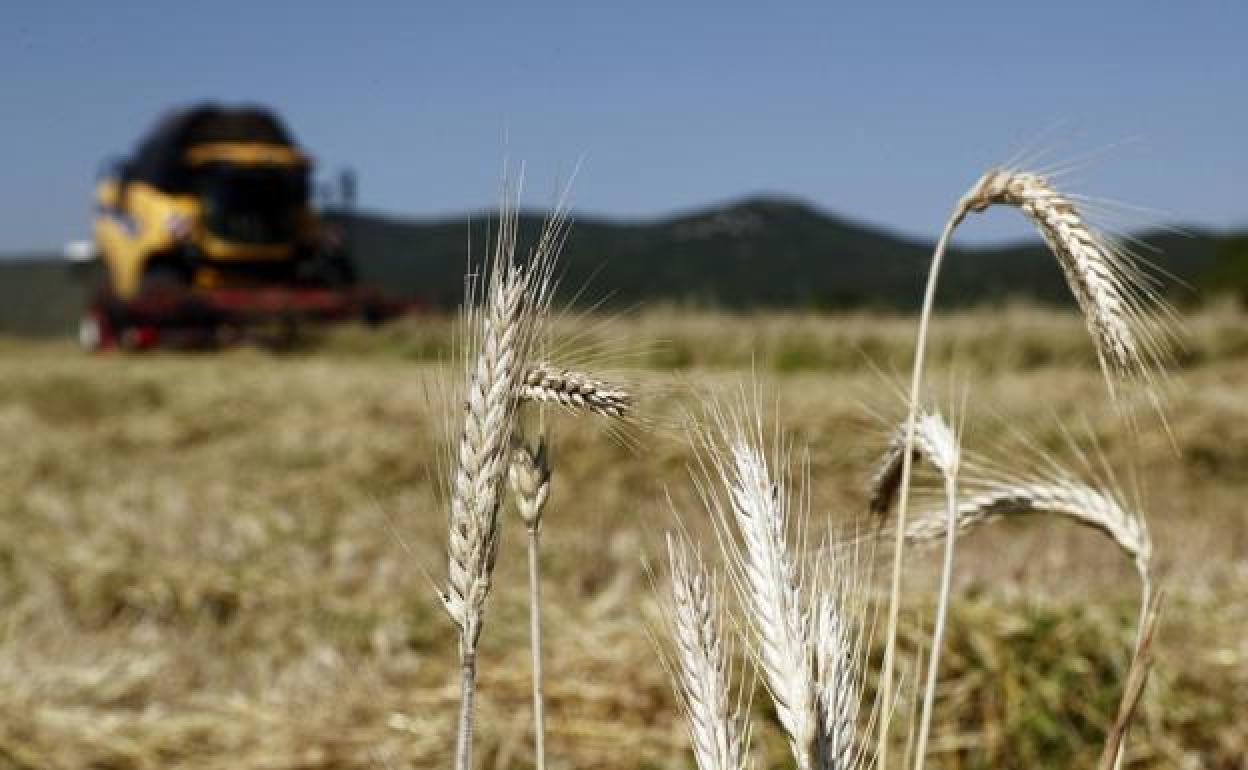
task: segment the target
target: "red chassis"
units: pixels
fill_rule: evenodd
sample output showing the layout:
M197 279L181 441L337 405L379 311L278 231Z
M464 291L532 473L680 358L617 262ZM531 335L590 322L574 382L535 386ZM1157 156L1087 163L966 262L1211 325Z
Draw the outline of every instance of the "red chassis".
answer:
M193 291L171 288L149 291L130 301L121 300L106 292L97 296L87 309L79 328L79 341L87 350L174 348L213 348L240 342L260 334L278 346L294 343L302 325L360 319L373 325L419 309L420 303L387 298L375 290L280 287L256 288L225 288Z

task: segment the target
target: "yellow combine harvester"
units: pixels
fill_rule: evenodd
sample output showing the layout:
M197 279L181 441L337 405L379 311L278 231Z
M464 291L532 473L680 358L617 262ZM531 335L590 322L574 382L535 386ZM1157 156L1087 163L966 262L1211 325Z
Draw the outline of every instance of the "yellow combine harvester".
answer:
M312 164L277 117L265 109L203 105L173 113L162 120L128 160L121 163L96 187L95 247L106 268L106 281L80 325L80 340L89 350L113 347L143 348L166 344L202 346L238 338L259 324L293 329L297 321L365 317L373 321L400 312L403 308L357 286L355 272L338 229L326 224L311 205L310 184Z

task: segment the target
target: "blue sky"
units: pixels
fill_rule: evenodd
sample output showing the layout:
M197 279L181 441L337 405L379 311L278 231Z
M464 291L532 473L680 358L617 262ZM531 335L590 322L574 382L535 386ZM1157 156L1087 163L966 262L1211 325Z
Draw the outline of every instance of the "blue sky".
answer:
M87 234L90 187L102 159L128 151L163 109L201 99L262 102L278 108L327 172L349 164L360 172L362 205L391 214L429 216L478 210L494 202L504 157L527 163L527 203L548 204L556 185L585 158L571 196L578 212L647 217L758 193L790 194L844 215L927 237L933 236L955 198L980 170L1034 144L1049 150L1041 166L1091 155L1065 183L1083 192L1156 210L1142 219L1224 227L1248 224L1248 2L863 3L595 3L355 2L74 3L50 1L7 5L0 34L0 253L52 246ZM1003 211L964 229L970 239L999 239L1024 235L1025 225Z

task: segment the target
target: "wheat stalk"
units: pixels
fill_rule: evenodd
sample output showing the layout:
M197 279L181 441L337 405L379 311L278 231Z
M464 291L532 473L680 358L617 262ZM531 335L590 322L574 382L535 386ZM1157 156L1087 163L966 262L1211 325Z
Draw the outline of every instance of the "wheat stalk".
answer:
M1139 576L1141 591L1139 617L1134 647L1137 657L1147 643L1150 614L1149 609L1153 598L1151 558L1152 545L1145 519L1126 508L1112 495L1066 476L1058 476L1051 480L1005 483L970 496L958 504L955 528L965 530L1003 517L1037 513L1064 516L1107 535L1133 563ZM907 527L906 538L912 542L927 543L951 531L946 517L930 514L917 519ZM1117 737L1115 767L1122 761L1122 734Z
M724 622L716 578L708 573L701 559L683 539L668 533L667 543L670 578L670 601L667 606L668 627L675 649L674 662L671 666L676 692L687 721L696 762L700 770L741 770L751 766L748 755L749 731L748 723L731 696L731 648L723 633Z
M545 439L541 438L535 448L530 448L518 439L514 439L508 475L509 482L517 508L528 533L528 568L530 603L530 641L534 720L535 757L537 770L546 770L544 733L545 719L542 649L540 565L540 536L543 512L550 493L551 469Z
M442 595L443 604L460 631L459 644L461 663L461 712L456 755L456 770L471 770L472 712L475 683L475 654L498 546L498 507L506 466L506 449L514 417L514 400L510 397L520 373L520 340L522 331L525 284L521 270L509 264L492 277L480 330L482 343L469 377L464 426L459 443L456 468L453 474L449 531L447 586Z
M951 592L955 545L957 529L954 524L956 517L958 476L961 463L961 450L959 438L948 426L938 413L927 413L920 417L914 432L915 446L941 473L945 496L945 519L949 524L946 532L938 599L915 751L915 770L922 770L926 760L926 750L934 704L934 700ZM895 431L892 454L905 449L901 439L905 434L901 431Z
M1153 659L1152 643L1160 615L1162 596L1160 592L1146 601L1142 614L1135 650L1128 670L1116 719L1107 736L1097 770L1119 770L1124 757L1127 733L1142 696L1152 669Z
M547 362L540 362L529 366L517 391L520 399L524 401L554 404L607 417L620 418L627 416L633 407L633 395L625 389L585 373L559 367Z
M924 294L910 385L906 437L903 453L885 651L882 676L881 722L877 758L883 767L887 765L888 731L892 710L897 625L900 610L904 538L919 394L921 390L927 338L940 269L952 234L967 215L997 205L1017 206L1036 226L1059 263L1091 333L1112 396L1114 376L1154 383L1154 373L1167 357L1169 337L1163 320L1165 305L1129 252L1115 247L1089 227L1070 199L1056 191L1045 177L1029 172L1007 169L992 169L982 176L960 200L946 224L934 250Z
M532 353L539 327L550 301L553 262L564 220L558 213L548 223L531 257L523 266L516 261L516 217L514 208L504 204L493 252L485 277L470 278L466 314L468 367L463 421L456 449L450 487L447 582L441 593L442 603L458 629L461 664L461 707L457 733L456 770L471 769L472 718L475 687L475 657L498 546L498 512L510 458L510 442L518 404L514 396Z

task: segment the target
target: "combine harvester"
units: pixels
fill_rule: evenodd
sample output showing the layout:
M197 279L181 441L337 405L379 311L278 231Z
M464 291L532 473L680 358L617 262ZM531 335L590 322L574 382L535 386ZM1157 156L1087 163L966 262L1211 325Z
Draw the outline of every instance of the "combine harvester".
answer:
M85 349L211 348L255 338L280 346L293 343L304 323L356 319L376 323L406 312L412 306L360 285L340 227L324 221L311 204L311 159L300 150L281 121L268 110L204 105L172 113L161 121L130 158L118 164L97 186L93 255L103 260L105 278L79 323L79 341ZM344 196L349 204L355 193L347 188Z

